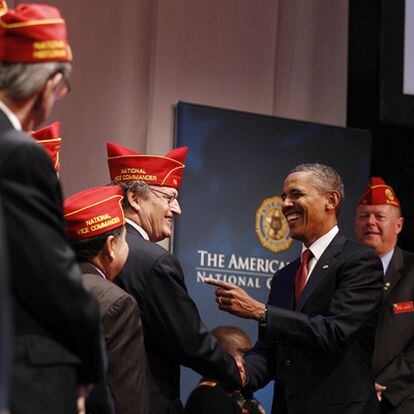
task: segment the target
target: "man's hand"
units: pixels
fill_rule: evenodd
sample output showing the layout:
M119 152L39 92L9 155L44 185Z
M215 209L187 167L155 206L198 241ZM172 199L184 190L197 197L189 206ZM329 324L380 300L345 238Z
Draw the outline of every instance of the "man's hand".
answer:
M85 384L87 385L78 385L77 392L77 413L80 414L85 414L86 412L86 408L85 401L90 392L94 385L90 384Z
M232 355L235 360L237 366L239 370L240 377L242 382L242 387L244 387L247 383L247 372L244 363L243 357L239 355Z
M375 383L375 390L377 394L378 401L381 401L382 399L382 393L386 390L386 386L384 386L378 383Z
M204 282L217 287L215 294L219 309L240 317L248 319L260 320L265 310L265 305L257 301L250 296L241 288L236 285L213 279L205 279Z

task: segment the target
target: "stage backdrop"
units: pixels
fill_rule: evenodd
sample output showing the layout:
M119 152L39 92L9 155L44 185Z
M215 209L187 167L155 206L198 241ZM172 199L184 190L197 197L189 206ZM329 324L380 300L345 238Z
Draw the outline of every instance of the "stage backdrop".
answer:
M333 166L341 175L344 181L346 194L340 217L340 228L349 237L353 238L353 218L357 199L369 179L371 135L365 131L328 126L183 103L178 103L176 110L176 146L189 146L185 170L179 199L183 213L175 222L173 249L182 264L189 292L198 306L202 319L210 329L223 324L238 326L247 331L254 343L257 338L257 323L240 319L218 310L214 300L214 288L203 283L203 278L212 277L238 284L246 289L249 294L266 303L272 274L299 256L300 244L290 239L287 223L280 210L283 181L290 169L300 163L319 162ZM183 369L182 396L184 401L201 376L188 369ZM273 390L269 386L256 394L269 413Z

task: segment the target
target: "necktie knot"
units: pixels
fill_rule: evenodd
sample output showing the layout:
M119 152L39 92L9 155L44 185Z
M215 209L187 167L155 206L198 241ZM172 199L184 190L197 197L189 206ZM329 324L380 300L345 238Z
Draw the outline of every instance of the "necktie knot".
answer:
M307 249L303 251L301 257L301 262L302 264L306 263L308 266L309 262L313 256L313 255L310 249Z

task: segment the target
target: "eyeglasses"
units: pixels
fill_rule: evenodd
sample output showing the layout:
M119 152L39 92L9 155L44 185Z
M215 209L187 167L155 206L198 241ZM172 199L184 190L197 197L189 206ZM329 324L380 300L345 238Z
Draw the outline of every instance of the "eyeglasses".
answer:
M168 200L167 202L170 207L174 202L175 201L177 201L178 195L179 194L169 194L163 191L150 187L150 189L156 196L156 197L160 198L161 197L156 194L158 193L162 195L164 199Z
M60 100L64 98L71 90L71 86L68 79L62 74L62 78L56 86L54 92L55 96L55 100L59 101Z

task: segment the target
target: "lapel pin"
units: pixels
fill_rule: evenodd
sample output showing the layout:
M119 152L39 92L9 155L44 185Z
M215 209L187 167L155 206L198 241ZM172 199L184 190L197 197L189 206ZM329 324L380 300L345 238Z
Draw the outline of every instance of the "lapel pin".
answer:
M329 265L324 265L323 264L322 269L328 269L329 267Z

